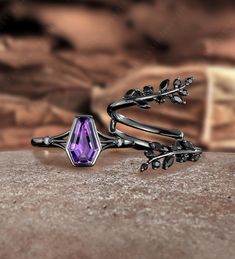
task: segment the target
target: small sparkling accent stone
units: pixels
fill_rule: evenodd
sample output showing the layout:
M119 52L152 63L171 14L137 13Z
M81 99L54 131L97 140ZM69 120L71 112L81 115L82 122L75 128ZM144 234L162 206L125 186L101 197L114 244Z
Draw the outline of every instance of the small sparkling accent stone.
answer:
M175 79L173 83L174 87L177 88L180 86L181 82L181 80L179 79Z
M97 134L96 128L92 117L88 116L83 116L75 118L72 130L71 129L69 140L66 149L71 159L75 165L80 166L89 166L93 165L101 151L101 144L99 138Z
M159 168L161 165L160 161L156 160L157 161L153 161L152 164L152 168L155 169Z
M173 156L169 156L164 159L163 164L163 169L167 169L173 165L174 161L174 156L172 155Z
M123 140L120 138L119 137L116 141L116 145L119 147L121 147L123 143Z
M129 99L136 98L140 96L141 96L141 94L140 90L136 89L131 89L127 91L124 97L124 98Z
M51 141L50 137L45 137L44 139L44 143L45 145L49 145L51 142Z

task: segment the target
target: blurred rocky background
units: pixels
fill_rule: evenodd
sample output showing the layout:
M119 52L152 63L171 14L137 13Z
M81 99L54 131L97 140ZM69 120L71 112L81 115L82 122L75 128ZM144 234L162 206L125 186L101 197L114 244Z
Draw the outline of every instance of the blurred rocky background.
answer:
M59 133L69 127L74 114L94 114L99 129L106 129L109 121L105 108L109 103L122 97L129 88L141 88L148 83L157 88L162 79L169 78L194 76L194 86L190 87L186 106L177 106L167 102L163 105L153 104L151 110L145 111L136 108L127 111L128 115L150 123L165 127L182 129L188 138L210 150L219 150L226 151L235 150L235 2L231 0L200 0L196 1L190 0L145 0L91 0L25 1L0 0L0 149L15 149L29 146L31 137Z

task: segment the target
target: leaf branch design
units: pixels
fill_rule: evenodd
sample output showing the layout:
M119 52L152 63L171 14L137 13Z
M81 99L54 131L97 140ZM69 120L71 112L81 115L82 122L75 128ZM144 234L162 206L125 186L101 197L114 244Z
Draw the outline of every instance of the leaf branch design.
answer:
M176 78L173 82L171 87L169 87L170 83L170 79L166 79L161 82L158 90L154 90L154 86L148 85L144 86L142 90L138 89L131 89L127 91L123 98L123 102L118 102L109 107L109 113L114 120L115 123L111 123L110 127L117 135L121 132L116 131L116 122L119 122L129 126L141 129L141 125L131 125L127 119L122 121L123 117L119 116L119 117L112 113L113 109L137 105L139 107L143 109L149 109L150 105L149 103L154 101L159 104L164 103L168 99L175 104L184 104L187 102L182 98L187 96L188 92L186 88L190 86L193 82L193 77L189 77L182 81L180 78ZM144 153L148 160L141 165L140 170L142 172L148 169L150 165L154 169L160 168L167 169L172 166L174 162L196 161L200 158L202 151L200 148L196 147L189 141L183 139L183 133L176 133L169 130L169 132L165 129L158 128L161 130L155 134L164 135L176 139L174 144L170 145L165 145L155 142L145 142L145 147L140 149L145 150ZM138 144L136 148L140 148ZM133 144L136 144L133 139Z
M166 98L170 99L172 103L179 104L186 104L182 97L188 95L188 91L185 88L189 86L193 83L193 77L190 77L183 81L183 82L178 78L173 81L173 88L169 89L170 80L168 79L163 80L160 84L158 92L154 92L154 88L150 85L144 86L143 91L142 91L138 89L132 89L128 90L124 96L124 99L128 100L132 100L135 104L141 108L146 109L150 108L149 102L154 101L160 104L165 102Z
M157 142L155 142L151 143L150 148L150 149L145 151L144 153L148 160L141 165L140 171L142 172L148 169L149 165L151 165L153 169L157 169L161 167L161 165L163 169L167 169L172 166L175 161L180 163L188 161L197 161L201 156L202 152L200 148L193 146L193 144L189 141L185 140L181 139L183 140L176 140L175 144L169 145L163 145Z
M164 169L171 167L176 160L176 162L197 161L200 157L202 152L200 148L194 147L192 143L183 139L179 139L173 145L163 145L157 142L151 143L149 149L144 151L144 155L149 159L141 165L140 171L142 172L148 169L148 168L151 165L154 170L161 167ZM173 87L169 90L170 80L166 79L161 82L158 91L154 93L154 88L150 85L144 86L143 91L136 89L132 89L127 92L124 97L125 100L129 100L133 102L141 108L146 109L150 108L149 102L154 101L160 104L165 102L167 98L174 104L186 104L186 101L182 98L188 95L186 87L190 86L193 82L193 77L189 77L182 82L180 78L176 78L173 82Z

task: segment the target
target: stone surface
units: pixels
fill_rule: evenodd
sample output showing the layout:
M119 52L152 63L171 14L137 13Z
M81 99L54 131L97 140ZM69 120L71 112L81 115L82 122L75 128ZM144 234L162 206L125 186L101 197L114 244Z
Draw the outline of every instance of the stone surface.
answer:
M31 151L0 152L0 258L16 259L39 258L138 258L168 258L209 258L233 258L235 254L235 203L234 177L235 167L235 154L215 153L205 153L200 161L193 163L175 164L168 170L147 171L146 173L139 173L139 168L144 159L142 152L131 152L127 150L103 152L93 168L75 168L70 165L65 153L60 150L35 148Z

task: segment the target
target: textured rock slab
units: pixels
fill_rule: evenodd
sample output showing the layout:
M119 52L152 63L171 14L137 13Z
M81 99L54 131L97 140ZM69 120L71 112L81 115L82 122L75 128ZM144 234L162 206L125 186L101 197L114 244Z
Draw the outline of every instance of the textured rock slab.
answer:
M1 185L0 194L0 258L131 258L233 258L235 254L234 242L235 238L235 209L234 202L235 192L234 188L235 154L209 153L204 154L202 160L196 163L189 163L175 165L168 171L152 171L142 174L138 173L140 164L143 160L141 152L130 153L124 150L120 152L107 151L102 154L95 167L89 168L75 168L70 165L64 153L59 150L34 149L33 152L29 151L4 152L0 153L0 181Z

